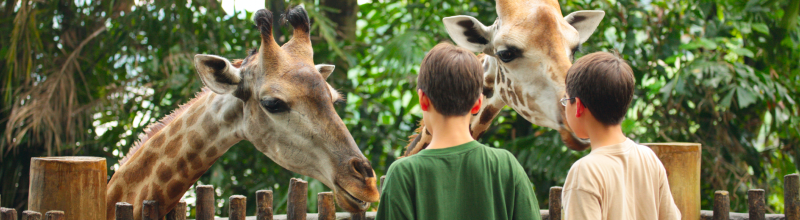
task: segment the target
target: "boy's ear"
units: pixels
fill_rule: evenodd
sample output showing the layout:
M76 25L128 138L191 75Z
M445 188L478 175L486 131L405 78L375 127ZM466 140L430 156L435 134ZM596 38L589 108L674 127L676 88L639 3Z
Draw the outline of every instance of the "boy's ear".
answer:
M485 26L473 17L460 15L458 16L447 17L442 20L448 33L458 46L465 48L474 52L483 52L489 47L489 43L493 34L491 30L494 30L493 26L487 27Z
M196 69L201 79L206 86L214 92L220 94L227 94L233 92L237 87L241 80L240 70L236 68L225 58L213 55L197 54L194 60Z
M479 112L482 105L483 97L482 93L470 111L470 114L475 115Z
M580 43L583 43L588 40L588 39L596 29L602 20L604 16L605 12L600 10L583 10L581 11L577 11L567 15L564 19L578 31L580 39Z
M428 111L430 105L430 101L425 93L420 89L418 89L418 94L420 106L423 111Z
M585 108L580 99L576 97L575 99L576 101L576 118L577 118L581 117L584 113Z

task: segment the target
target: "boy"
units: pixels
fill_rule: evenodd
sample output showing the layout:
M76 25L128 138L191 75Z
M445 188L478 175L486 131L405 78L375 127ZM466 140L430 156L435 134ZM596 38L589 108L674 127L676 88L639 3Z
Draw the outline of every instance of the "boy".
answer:
M424 122L432 136L431 142L427 148L414 155L397 160L389 167L383 188L377 213L376 220L397 219L540 219L539 208L532 186L524 170L512 154L505 150L487 147L475 141L469 131L470 117L479 111L482 100L483 69L476 56L471 52L448 43L441 43L433 48L422 61L418 78L418 94Z
M565 106L566 120L577 137L591 139L591 153L574 163L567 176L563 190L563 216L565 220L606 219L620 220L633 219L649 220L654 219L680 219L681 215L674 202L670 190L665 169L653 151L647 147L635 143L623 134L620 125L626 113L633 96L634 84L634 77L631 69L625 61L607 52L597 52L582 57L569 69L566 80L566 98L561 99L561 104Z

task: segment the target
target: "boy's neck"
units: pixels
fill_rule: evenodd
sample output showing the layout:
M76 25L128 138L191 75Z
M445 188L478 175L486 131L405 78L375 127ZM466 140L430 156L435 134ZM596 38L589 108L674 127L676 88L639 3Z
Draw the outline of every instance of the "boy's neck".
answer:
M621 125L606 126L598 123L592 126L595 128L587 129L592 151L602 147L618 144L623 142L627 140L627 138L624 134L621 129Z
M469 132L470 120L469 115L463 116L457 116L445 117L438 115L440 117L433 117L428 121L426 121L426 125L429 125L428 128L432 134L431 142L427 148L428 149L442 149L456 146L470 142L474 140Z

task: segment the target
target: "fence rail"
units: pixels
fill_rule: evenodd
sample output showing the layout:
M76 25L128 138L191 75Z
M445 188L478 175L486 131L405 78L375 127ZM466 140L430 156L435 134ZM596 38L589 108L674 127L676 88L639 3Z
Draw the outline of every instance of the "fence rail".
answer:
M215 218L219 220L302 220L319 219L323 220L346 219L360 220L367 219L374 219L375 212L349 213L335 212L334 200L332 192L323 192L318 194L318 213L307 213L308 183L300 179L292 178L290 182L287 215L273 215L273 195L271 190L261 190L256 192L256 216L246 216L246 197L241 195L234 195L229 198L229 218ZM728 191L716 191L712 211L704 210L700 211L700 219L707 220L741 220L745 219L760 220L800 220L800 177L797 173L784 176L784 202L785 214L765 214L765 197L763 189L753 189L748 191L748 201L749 213L730 213L730 200ZM215 207L215 198L213 185L201 185L196 188L197 199L196 206L196 220L214 220ZM549 197L549 210L539 210L543 220L561 220L561 203L562 187L551 187ZM159 217L157 200L144 200L141 216L143 220L155 220ZM120 202L116 204L116 220L134 220L133 207L130 203ZM187 204L182 200L176 207L166 215L165 220L186 220ZM18 220L17 210L11 208L0 208L0 220ZM44 215L44 220L64 220L66 215L63 211L51 210ZM20 217L24 220L41 220L43 216L39 212L31 211L24 211ZM383 176L381 182L385 181Z

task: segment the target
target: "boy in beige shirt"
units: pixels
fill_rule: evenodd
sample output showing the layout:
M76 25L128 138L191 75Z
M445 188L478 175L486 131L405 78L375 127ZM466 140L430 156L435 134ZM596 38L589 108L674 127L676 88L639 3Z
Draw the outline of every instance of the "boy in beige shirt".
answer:
M574 163L567 176L563 191L563 216L565 220L607 219L612 220L623 220L632 219L643 220L658 219L665 220L680 219L681 215L673 200L668 182L665 168L651 149L633 142L624 135L620 125L632 100L635 80L631 68L624 60L606 52L597 52L582 57L569 69L566 80L566 97L560 100L565 107L567 121L577 137L591 139L591 153Z

